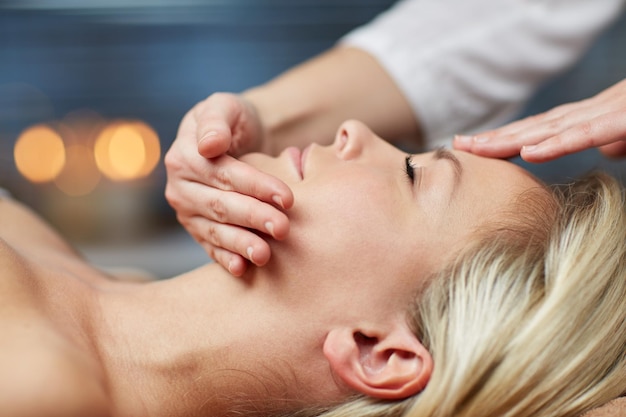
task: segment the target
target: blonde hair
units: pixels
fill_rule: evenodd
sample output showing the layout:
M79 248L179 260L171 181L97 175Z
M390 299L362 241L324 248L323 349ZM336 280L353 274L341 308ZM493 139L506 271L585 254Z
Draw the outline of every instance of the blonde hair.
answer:
M547 210L545 216L535 214L538 233L528 233L532 216L525 216L524 223L506 227L502 224L494 226L452 264L430 279L428 288L417 298L409 316L417 334L433 355L435 367L427 388L416 396L400 402L393 403L361 398L319 415L330 417L380 417L384 416L431 417L574 417L626 393L626 219L621 186L607 175L597 173L555 191L553 209Z

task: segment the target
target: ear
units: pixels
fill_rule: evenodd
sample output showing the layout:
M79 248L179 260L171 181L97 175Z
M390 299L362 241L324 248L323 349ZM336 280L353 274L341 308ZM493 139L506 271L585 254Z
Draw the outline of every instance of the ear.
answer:
M372 330L368 331L350 328L337 328L330 331L325 339L323 350L332 370L350 387L371 397L394 400L406 398L421 391L429 381L433 367L432 356L405 324L395 326L390 332L380 333Z

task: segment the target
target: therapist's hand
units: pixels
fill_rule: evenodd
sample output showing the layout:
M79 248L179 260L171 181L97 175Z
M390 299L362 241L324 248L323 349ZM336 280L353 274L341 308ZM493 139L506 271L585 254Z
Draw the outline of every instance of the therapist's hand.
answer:
M263 133L261 123L252 105L237 95L217 93L192 108L184 117L179 128L177 137L164 158L167 172L166 199L176 211L178 220L203 247L209 256L236 276L241 276L247 268L248 261L260 266L266 264L270 257L270 247L262 236L270 236L276 239L285 239L289 230L289 221L283 210L293 206L293 194L287 185L275 177L263 173L231 156L240 154L260 148Z
M626 156L626 80L623 80L595 96L588 99L559 106L547 112L520 120L491 131L480 133L473 136L456 136L454 140L454 148L485 156L504 158L519 155L528 162L545 162L569 154L597 146L606 157L619 157Z

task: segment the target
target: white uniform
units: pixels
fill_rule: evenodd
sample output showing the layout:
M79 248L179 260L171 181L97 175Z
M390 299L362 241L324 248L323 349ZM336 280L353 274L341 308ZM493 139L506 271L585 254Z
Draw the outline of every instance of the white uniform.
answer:
M619 17L625 6L626 0L404 0L380 15L370 23L347 34L340 42L365 50L377 58L403 92L422 125L427 149L448 143L454 133L468 133L495 127L513 118L542 82L573 64L585 51L597 35Z

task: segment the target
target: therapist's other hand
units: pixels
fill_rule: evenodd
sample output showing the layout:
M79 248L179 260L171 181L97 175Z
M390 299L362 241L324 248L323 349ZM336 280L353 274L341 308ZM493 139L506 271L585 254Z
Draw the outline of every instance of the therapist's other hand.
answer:
M260 266L267 263L271 255L269 245L262 236L270 236L279 240L287 236L289 229L289 221L283 210L292 207L294 199L292 192L285 183L274 177L261 172L233 157L228 153L239 154L255 149L260 139L261 127L253 107L238 96L227 94L214 94L190 110L182 120L177 137L164 158L167 172L166 199L175 210L179 221L212 258L235 276L241 276L247 269L248 261Z
M623 80L593 97L580 101L559 106L544 113L526 118L509 124L497 129L470 136L455 136L454 148L485 156L504 158L519 155L528 162L545 162L566 155L594 147L598 147L605 156L614 158L626 156L626 80Z

